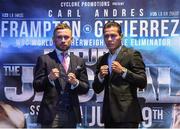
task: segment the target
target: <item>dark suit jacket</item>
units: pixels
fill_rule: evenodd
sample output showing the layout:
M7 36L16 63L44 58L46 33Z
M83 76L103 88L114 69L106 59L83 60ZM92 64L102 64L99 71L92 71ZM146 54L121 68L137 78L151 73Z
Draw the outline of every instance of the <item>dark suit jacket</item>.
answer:
M125 79L122 78L122 75L113 72L107 76L105 76L104 81L101 83L98 78L98 74L101 66L104 65L108 65L108 57L109 53L107 53L98 59L97 68L95 78L93 84L93 88L96 93L100 93L103 90L105 90L104 97L103 107L102 120L104 123L113 122L140 122L142 119L141 109L139 103L138 104L137 92L137 88L145 88L147 84L146 76L145 71L145 66L143 62L141 54L137 51L127 48L123 45L122 48L119 53L116 59L123 67L127 68L127 73Z
M54 81L55 82L55 86L54 86L49 82L48 75L53 68L58 68L61 73L62 68L61 70L59 66L60 62L55 51L53 51L48 54L40 56L38 59L35 67L34 76L33 86L36 92L39 92L43 91L44 93L39 112L38 117L38 123L45 124L50 124L53 120L55 116L56 112L56 106L58 99L59 96L62 89L62 81L64 81L62 77L59 78ZM69 88L68 89L70 93L72 103L76 118L76 122L79 123L81 122L80 109L79 105L78 94L84 94L88 92L89 88L87 73L84 61L80 58L72 54L70 56L70 64L68 72L72 72L76 74L77 79L79 79L79 86L74 89ZM72 85L68 84L68 87Z

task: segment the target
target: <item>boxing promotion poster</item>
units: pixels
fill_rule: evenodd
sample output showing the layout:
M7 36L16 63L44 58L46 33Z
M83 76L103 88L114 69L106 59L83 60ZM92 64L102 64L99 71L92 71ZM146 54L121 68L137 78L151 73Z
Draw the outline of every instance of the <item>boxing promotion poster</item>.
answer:
M150 0L146 1L142 0L83 0L53 0L40 1L8 0L1 0L0 3L0 87L0 101L18 108L24 114L27 127L39 127L36 121L43 93L36 93L32 87L33 75L33 70L38 56L48 53L54 49L52 38L53 30L58 23L66 23L71 26L73 35L73 41L70 52L83 58L86 63L90 88L89 92L85 95L78 96L81 103L82 122L78 127L103 127L103 123L101 123L101 112L102 108L103 92L99 94L95 94L92 88L92 83L94 79L96 63L98 58L108 51L103 40L103 33L102 29L104 24L109 21L115 21L121 24L123 35L123 44L128 47L132 47L140 51L146 66L146 73L148 82L147 87L143 90L138 89L138 95L142 108L142 112L144 121L140 124L140 128L167 128L180 127L180 123L176 119L179 115L178 111L180 100L180 42L180 25L179 21L180 17L180 1L176 0Z

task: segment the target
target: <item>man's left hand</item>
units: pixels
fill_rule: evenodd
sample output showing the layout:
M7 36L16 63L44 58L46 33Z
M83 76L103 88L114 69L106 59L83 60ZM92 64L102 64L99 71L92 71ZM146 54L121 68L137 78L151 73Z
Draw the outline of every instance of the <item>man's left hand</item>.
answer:
M112 66L112 71L117 73L121 74L125 71L123 71L124 67L117 61L113 61L112 64L111 68Z
M72 85L76 85L78 80L77 79L75 74L73 73L69 73L68 76L68 82Z

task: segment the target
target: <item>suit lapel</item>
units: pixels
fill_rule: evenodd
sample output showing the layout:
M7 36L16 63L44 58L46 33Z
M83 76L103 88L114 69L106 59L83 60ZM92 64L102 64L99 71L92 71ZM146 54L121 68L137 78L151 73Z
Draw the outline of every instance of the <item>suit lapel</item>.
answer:
M70 53L70 61L69 66L68 73L71 72L75 73L76 67L77 67L76 60L74 55Z
M55 50L52 52L52 63L54 68L58 68L59 71L60 71L60 75L62 70L62 69L60 65L61 65L61 63L58 57L56 52L55 52ZM58 91L60 93L61 90L63 89L63 87L59 87L63 85L63 83L61 78L59 78L53 82L55 82L55 86ZM61 85L59 86L59 85Z
M55 49L52 53L52 61L54 68L58 68L59 72L61 70L59 66L60 62L61 63L58 58L57 53L56 54Z
M120 64L125 56L126 56L127 50L125 46L122 46L122 47L119 53L118 54L116 59L114 60L119 62L120 62Z

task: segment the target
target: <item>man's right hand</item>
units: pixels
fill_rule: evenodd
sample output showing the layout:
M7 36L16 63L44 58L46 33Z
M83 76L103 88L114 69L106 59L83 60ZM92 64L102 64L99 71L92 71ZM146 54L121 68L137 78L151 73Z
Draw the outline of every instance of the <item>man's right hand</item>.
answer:
M108 76L108 65L102 65L100 68L100 70L99 74L101 79L103 79L107 74Z
M57 80L55 79L59 78L60 73L58 69L57 68L53 68L49 74L48 77L51 81Z

